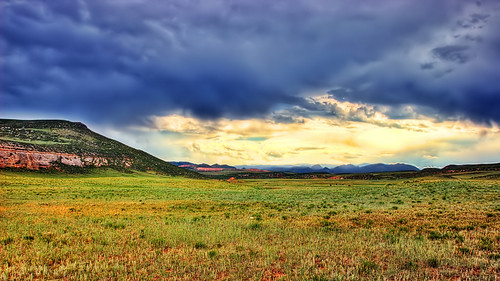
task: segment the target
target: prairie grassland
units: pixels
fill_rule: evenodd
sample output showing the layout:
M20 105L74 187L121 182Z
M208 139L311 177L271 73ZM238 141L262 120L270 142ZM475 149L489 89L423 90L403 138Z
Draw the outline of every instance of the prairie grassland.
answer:
M2 171L0 175L0 280L324 280L500 280L500 181L497 176L479 178L474 174L451 178L421 178L406 180L365 181L359 180L248 180L230 183L223 181L174 178L143 174L124 174L108 171L90 175L57 175Z

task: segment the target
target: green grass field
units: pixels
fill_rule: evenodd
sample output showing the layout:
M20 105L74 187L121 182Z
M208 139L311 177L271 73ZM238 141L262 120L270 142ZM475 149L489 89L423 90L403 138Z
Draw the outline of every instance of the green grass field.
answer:
M143 173L123 174L109 170L87 175L63 175L0 171L0 280L325 280L500 280L500 180L498 175L465 174L447 178L440 177L376 181L319 179L315 180L242 180L235 182L164 177Z

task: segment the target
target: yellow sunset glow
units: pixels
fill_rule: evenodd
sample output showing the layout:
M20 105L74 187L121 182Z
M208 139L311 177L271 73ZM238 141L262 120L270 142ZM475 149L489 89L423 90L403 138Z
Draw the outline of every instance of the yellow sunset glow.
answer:
M473 161L477 154L485 155L490 154L492 159L500 155L491 155L491 151L500 151L500 133L497 127L483 127L469 122L457 121L436 122L426 118L394 120L390 119L382 113L376 112L369 118L361 121L343 120L318 116L306 118L301 122L286 124L267 119L233 120L223 118L216 121L210 121L178 115L159 116L152 118L157 130L175 133L179 135L175 140L164 138L170 146L178 146L189 152L196 162L236 164L274 164L278 165L307 163L311 164L316 163L335 165L352 163L357 164L368 162L396 162L411 161L421 166L439 165L434 159L459 159L463 161ZM344 112L356 111L359 107L355 104L339 103Z

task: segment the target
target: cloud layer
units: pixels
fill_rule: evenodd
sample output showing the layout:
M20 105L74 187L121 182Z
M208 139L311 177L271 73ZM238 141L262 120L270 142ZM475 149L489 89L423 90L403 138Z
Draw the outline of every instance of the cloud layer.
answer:
M402 108L410 104L445 119L467 118L480 122L500 121L500 6L497 1L379 1L375 4L363 0L348 1L304 0L282 1L179 1L136 1L29 1L1 1L0 6L0 100L3 112L33 112L66 114L84 120L129 124L142 121L153 115L183 114L205 119L258 117L287 108L304 108L308 110L329 110L324 107L312 109L308 93L329 90L336 98L354 102ZM298 117L290 115L288 121Z
M158 139L167 147L176 149L165 149L159 154L166 159L184 160L188 158L200 163L257 164L327 164L331 165L373 163L382 162L389 163L402 162L411 163L420 167L441 167L451 163L497 162L500 155L500 132L498 127L476 126L469 121L442 121L437 123L432 120L416 119L390 120L386 115L374 108L366 109L361 105L347 103L336 103L339 116L344 116L337 121L325 116L316 116L312 118L304 118L303 122L287 123L277 123L272 119L257 119L231 120L223 118L213 121L174 115L153 118ZM372 112L368 115L359 114L360 110ZM147 131L151 129L142 128Z

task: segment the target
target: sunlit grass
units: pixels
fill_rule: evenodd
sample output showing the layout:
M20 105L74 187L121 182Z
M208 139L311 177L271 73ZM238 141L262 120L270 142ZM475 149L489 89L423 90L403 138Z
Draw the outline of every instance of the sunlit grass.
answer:
M0 173L0 280L55 279L85 280L108 279L231 280L452 280L459 279L496 280L500 273L500 180L433 178L385 181L337 180L248 180L231 183L224 181L162 177L144 173L127 175L101 170L100 174L80 175L59 175L4 172Z

